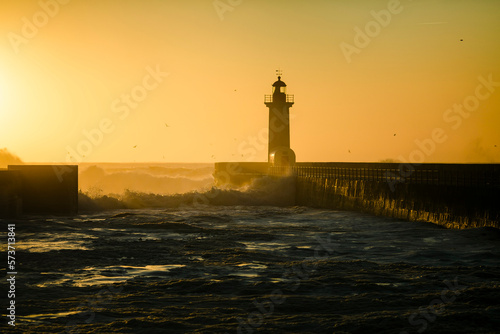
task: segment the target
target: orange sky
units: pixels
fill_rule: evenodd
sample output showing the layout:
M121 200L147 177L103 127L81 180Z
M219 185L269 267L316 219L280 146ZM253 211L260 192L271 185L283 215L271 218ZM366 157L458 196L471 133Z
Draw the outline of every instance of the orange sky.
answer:
M265 136L268 111L263 102L263 94L270 94L276 68L281 68L289 93L295 95L291 128L291 144L299 161L379 161L385 159L422 159L426 162L500 162L500 1L400 0L385 1L201 0L128 0L52 0L30 1L1 1L0 8L0 30L3 36L0 43L0 145L29 162L83 161L88 162L170 162L267 161L267 142ZM459 112L453 107L464 104L468 107ZM441 134L432 139L433 130Z

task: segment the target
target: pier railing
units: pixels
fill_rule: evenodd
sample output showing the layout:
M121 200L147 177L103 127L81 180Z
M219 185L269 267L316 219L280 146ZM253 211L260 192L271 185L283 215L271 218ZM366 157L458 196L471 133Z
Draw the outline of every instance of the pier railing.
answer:
M392 163L297 163L292 169L293 173L299 177L309 177L328 178L350 180L362 180L369 181L386 182L394 184L399 183L435 185L466 186L475 186L500 188L500 164L423 164L419 165ZM290 174L290 167L276 166L278 167L270 167L270 175L285 175Z
M294 103L294 95L288 94L286 96L286 102L289 103ZM265 95L265 99L264 103L272 103L273 101L273 95Z

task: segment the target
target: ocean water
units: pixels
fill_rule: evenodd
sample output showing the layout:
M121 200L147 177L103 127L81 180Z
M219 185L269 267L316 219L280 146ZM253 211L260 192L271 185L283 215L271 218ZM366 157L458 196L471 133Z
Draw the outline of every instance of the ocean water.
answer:
M282 205L289 195L290 179L275 183L265 179L240 189L216 189L210 181L211 169L195 164L173 172L178 166L157 166L152 173L147 167L121 166L89 166L100 173L102 178L118 178L115 174L125 174L129 181L135 173L158 179L189 178L200 184L184 193L159 192L145 193L130 188L93 190L81 195L81 213L74 217L30 217L16 221L18 272L16 279L16 327L6 329L14 333L423 333L497 333L500 326L500 231L493 229L448 230L429 223L414 223L359 213ZM8 287L2 280L2 291Z

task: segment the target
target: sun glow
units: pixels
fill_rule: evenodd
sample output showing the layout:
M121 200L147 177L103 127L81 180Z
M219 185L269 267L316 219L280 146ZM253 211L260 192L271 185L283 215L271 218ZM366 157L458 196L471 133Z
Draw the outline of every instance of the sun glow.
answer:
M2 68L0 68L0 148L4 146L6 141L10 138L13 132L12 128L12 124L15 120L13 109L14 106L13 101L16 97L15 95L16 93L14 88L13 90L9 81L9 73Z
M9 96L11 92L8 91L8 87L3 76L0 76L0 130L1 132L5 131L8 124L10 112L9 114Z

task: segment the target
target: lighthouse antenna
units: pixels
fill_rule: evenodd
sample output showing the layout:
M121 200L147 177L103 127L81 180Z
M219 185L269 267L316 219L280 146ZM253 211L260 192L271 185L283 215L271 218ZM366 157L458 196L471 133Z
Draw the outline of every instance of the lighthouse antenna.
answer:
M277 69L276 72L277 77L278 75L278 79L280 79L280 78L282 74L282 73L281 69Z

